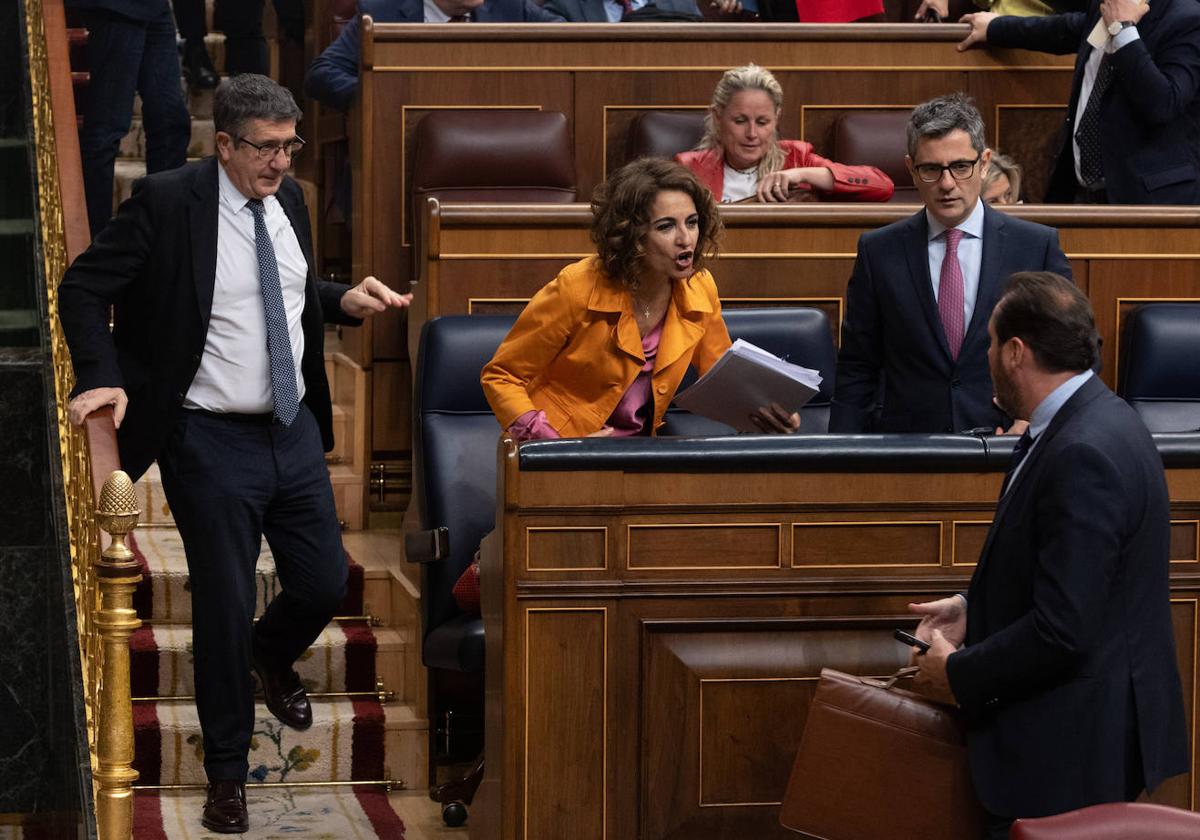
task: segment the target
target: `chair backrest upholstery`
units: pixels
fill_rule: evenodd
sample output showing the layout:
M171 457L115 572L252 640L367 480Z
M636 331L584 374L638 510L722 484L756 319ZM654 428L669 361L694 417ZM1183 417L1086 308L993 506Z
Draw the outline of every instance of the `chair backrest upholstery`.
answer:
M488 109L432 111L419 122L414 133L412 154L411 199L413 277L419 277L425 237L421 213L429 197L441 201L567 203L575 201L577 190L572 144L565 116L560 112Z
M1125 316L1120 341L1119 394L1131 404L1152 432L1178 432L1200 430L1200 367L1195 363L1200 351L1200 303L1156 303L1139 306Z
M814 308L796 307L792 308L760 308L724 309L722 313L732 340L743 339L795 364L818 370L823 378L820 390L801 411L801 434L822 434L827 432L836 370L837 354L829 322L824 312ZM666 423L659 433L666 435L732 435L735 431L720 423L694 415L680 409L670 409L664 419ZM689 386L697 379L694 371L690 371L682 382L680 391Z
M632 161L641 157L649 157L670 159L679 153L693 149L704 134L704 111L648 111L638 115L630 122L626 135L625 160Z
M571 141L565 116L557 111L489 110L436 110L423 118L414 131L412 189L416 206L423 206L425 197L430 196L446 201L571 203L576 198L576 181Z
M1033 819L1020 819L1015 821L1010 832L1010 840L1130 840L1179 840L1200 837L1200 814L1182 809L1147 803L1128 803L1123 802L1096 805L1057 815Z
M896 190L890 202L917 202L921 201L905 164L906 146L906 130L910 112L887 110L865 110L845 113L835 121L832 159L845 165L871 165L877 167L892 179Z
M422 598L426 633L460 612L450 590L471 561L482 537L495 527L496 452L501 430L485 398L479 376L515 320L511 315L494 316L447 316L431 320L422 327L416 370L413 437L414 491L421 529L449 528L449 557L443 562L426 564Z

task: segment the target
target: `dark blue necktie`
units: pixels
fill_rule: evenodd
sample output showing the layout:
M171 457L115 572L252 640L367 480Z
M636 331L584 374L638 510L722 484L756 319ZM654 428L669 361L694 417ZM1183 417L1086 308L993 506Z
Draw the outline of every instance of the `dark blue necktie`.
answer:
M1103 97L1113 81L1115 67L1109 54L1105 54L1102 59L1087 102L1078 123L1075 138L1080 150L1080 173L1087 188L1095 188L1104 178L1101 150L1100 146L1101 138L1100 108Z
M295 368L274 248L266 228L263 202L257 198L247 201L255 220L255 241L259 272L259 279L263 300L275 418L281 425L288 426L295 420L299 409L299 401Z
M1033 441L1028 428L1027 428L1013 448L1010 463L1000 491L1000 497L1004 496L1008 488L1014 474L1028 453L1032 445Z

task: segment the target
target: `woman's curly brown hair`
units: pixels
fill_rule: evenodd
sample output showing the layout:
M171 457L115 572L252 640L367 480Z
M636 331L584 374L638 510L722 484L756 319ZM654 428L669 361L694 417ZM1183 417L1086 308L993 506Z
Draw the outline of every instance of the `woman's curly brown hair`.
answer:
M698 236L693 265L695 271L700 271L717 253L722 226L716 204L710 192L689 169L673 161L650 158L641 158L622 167L596 188L591 201L593 216L591 234L603 272L614 282L629 288L637 288L641 267L645 257L644 238L649 228L651 208L658 193L665 191L680 191L692 197L698 216Z

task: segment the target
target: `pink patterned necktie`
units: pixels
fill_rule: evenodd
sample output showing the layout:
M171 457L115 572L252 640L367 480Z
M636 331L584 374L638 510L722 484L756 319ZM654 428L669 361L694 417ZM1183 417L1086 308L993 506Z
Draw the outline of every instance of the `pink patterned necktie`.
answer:
M940 272L938 303L939 314L952 358L957 360L964 336L964 281L957 253L957 247L963 235L961 230L952 228L945 231L946 249Z

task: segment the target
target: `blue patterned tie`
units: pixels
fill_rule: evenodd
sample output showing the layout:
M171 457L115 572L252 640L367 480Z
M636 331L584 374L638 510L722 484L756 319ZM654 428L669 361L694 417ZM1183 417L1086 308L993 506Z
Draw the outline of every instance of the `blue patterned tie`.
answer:
M282 425L289 426L298 415L299 401L295 368L274 248L266 228L263 202L257 198L247 201L255 220L255 241L259 270L260 286L263 298L275 418Z
M1028 453L1033 443L1033 439L1027 427L1013 448L1010 463L1002 484L1000 496L1002 499L1008 489L1014 474Z

